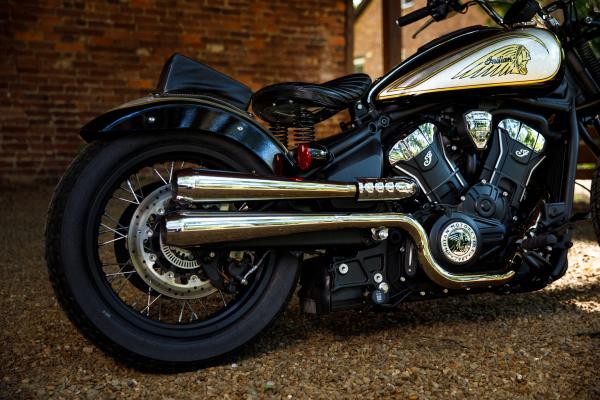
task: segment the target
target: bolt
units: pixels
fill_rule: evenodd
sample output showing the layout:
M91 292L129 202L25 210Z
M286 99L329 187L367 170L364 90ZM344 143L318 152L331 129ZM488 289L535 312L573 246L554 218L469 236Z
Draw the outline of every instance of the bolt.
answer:
M550 252L554 249L550 246L546 246L546 250L549 252Z
M148 118L148 122L150 123L154 123L156 119L155 118L154 116L149 116Z
M387 293L389 290L389 285L385 282L381 282L378 287L382 292Z
M243 131L244 130L243 126L238 126L237 129L239 131Z
M465 196L461 196L460 199L461 201L465 201L466 199L466 197Z
M517 216L513 216L512 220L516 222L517 220L518 222L518 217Z
M421 296L425 296L426 294L426 292L425 291L421 291L420 294Z
M339 273L343 275L347 274L349 270L349 266L347 264L343 263L339 265L338 268Z
M156 262L157 258L158 257L154 254L150 254L149 256L149 260L152 262Z
M358 103L356 108L359 110L362 110L363 109L363 105L360 103Z
M212 258L213 258L217 255L213 252L211 252L210 254L209 252L209 257Z
M448 293L448 289L444 288L446 289L443 289L443 293Z
M157 211L159 215L164 215L165 213L165 212L164 208L159 208Z
M374 274L373 278L376 283L381 283L383 281L383 277L381 273L378 273Z
M452 151L456 151L457 150L457 146L456 145L452 145L451 148Z
M153 235L153 231L149 229L147 231L146 229L146 234L148 237L152 237Z
M384 227L381 227L376 229L372 229L372 236L374 240L378 240L380 241L388 239L389 233L388 229Z
M486 184L487 182L486 178L485 180L484 178L481 182L482 184Z
M400 281L405 282L406 280L406 278L404 277L400 277Z
M508 197L508 192L505 191L501 194L505 197Z

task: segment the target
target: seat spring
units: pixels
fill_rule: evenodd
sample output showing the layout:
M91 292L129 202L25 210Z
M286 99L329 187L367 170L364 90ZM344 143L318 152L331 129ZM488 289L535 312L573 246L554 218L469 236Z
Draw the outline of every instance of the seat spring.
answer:
M305 111L301 111L299 117L297 124L293 129L293 140L295 146L302 143L308 143L314 141L316 136L315 131L313 116L311 113Z
M275 124L270 124L270 129L275 138L287 148L288 148L288 127L283 125Z

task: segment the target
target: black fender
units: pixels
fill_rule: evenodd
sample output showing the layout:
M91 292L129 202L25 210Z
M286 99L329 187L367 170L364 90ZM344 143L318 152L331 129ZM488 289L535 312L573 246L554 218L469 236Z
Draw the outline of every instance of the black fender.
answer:
M210 98L192 97L168 97L151 96L133 101L109 111L97 117L81 128L80 135L87 142L102 139L107 139L127 134L140 134L159 131L171 132L184 130L198 132L198 134L213 134L226 137L241 144L258 157L274 172L279 169L274 166L275 159L279 158L283 163L282 167L286 169L294 165L287 153L287 149L268 131L255 121L245 112L226 103Z

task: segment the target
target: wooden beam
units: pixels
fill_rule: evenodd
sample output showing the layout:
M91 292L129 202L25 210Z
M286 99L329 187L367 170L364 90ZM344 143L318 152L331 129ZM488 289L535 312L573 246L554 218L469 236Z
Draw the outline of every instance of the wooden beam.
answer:
M382 39L384 72L386 72L390 70L402 61L402 43L401 30L396 24L396 20L401 14L401 0L380 0L382 3L382 17L383 37Z
M346 0L346 8L345 41L345 61L346 73L350 74L354 72L354 28L355 12L353 2L352 0Z

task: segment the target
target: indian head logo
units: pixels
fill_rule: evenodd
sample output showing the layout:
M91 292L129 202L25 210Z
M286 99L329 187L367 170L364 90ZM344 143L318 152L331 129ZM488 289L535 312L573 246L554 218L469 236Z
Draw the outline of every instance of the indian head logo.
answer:
M512 44L500 48L482 57L456 74L452 79L459 79L483 77L490 77L503 76L513 74L525 75L528 73L527 64L531 58L529 52L525 46L518 44Z

